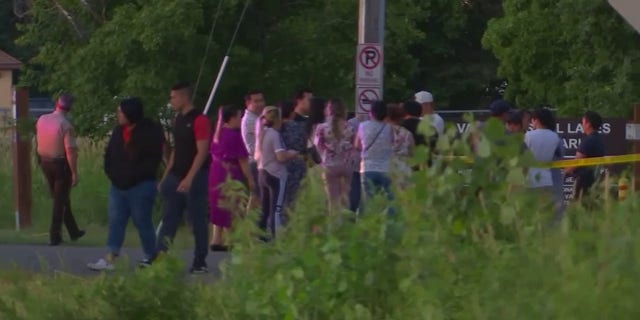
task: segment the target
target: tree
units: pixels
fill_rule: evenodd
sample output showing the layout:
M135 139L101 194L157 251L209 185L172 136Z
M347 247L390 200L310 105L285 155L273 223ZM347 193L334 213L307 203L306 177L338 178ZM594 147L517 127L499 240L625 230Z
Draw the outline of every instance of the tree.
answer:
M105 114L112 114L115 107L114 96L133 95L141 96L153 113L166 105L168 87L177 80L195 80L199 72L203 71L197 90L196 105L204 105L246 0L224 0L215 28L212 44L202 69L201 65L211 25L216 16L219 1L205 0L177 0L157 1L147 0L95 2L67 0L34 1L28 21L20 25L21 37L18 44L35 52L22 79L31 86L53 93L69 90L78 97L75 119L78 132L100 136L111 123L104 124ZM264 89L269 103L291 97L294 90L302 86L311 87L318 95L343 98L349 105L354 103L354 73L358 13L356 0L313 0L301 1L286 0L282 1L251 1L230 55L230 60L213 106L229 103L241 104L243 95L248 89ZM481 5L478 1L418 0L387 0L385 48L385 97L394 100L407 99L414 91L415 84L437 83L433 90L445 105L449 100L474 101L464 96L478 96L495 72L495 61L480 45L481 30L495 10L497 0L490 0L491 5Z
M490 22L483 39L483 44L493 52L500 62L498 72L508 79L507 97L515 100L519 105L532 106L547 104L558 108L561 114L576 114L588 109L596 110L607 115L627 116L632 103L640 100L640 38L604 0L504 0L504 16L494 19Z

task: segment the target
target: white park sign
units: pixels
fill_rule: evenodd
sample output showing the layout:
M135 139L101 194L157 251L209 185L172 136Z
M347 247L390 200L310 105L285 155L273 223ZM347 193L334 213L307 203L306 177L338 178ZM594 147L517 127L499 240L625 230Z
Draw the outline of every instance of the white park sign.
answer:
M640 32L640 0L608 0L609 4L633 27L636 31Z

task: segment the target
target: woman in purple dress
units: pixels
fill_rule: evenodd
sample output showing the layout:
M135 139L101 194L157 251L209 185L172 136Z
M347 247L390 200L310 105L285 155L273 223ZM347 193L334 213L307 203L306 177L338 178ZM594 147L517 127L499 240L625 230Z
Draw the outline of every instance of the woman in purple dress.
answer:
M225 197L222 188L223 184L229 179L241 181L249 185L249 190L253 190L251 174L248 162L249 155L243 142L240 127L242 114L241 109L234 106L223 106L219 109L217 126L210 146L211 162L209 175L210 219L212 226L212 235L210 249L214 251L227 251L228 247L223 242L223 231L228 230L231 226L232 214L242 212L243 206L230 210L229 206L239 203Z

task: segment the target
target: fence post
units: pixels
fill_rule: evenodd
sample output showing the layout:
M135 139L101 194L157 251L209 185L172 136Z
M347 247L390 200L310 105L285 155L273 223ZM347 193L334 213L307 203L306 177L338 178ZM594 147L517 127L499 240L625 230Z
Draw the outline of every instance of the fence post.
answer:
M14 203L16 219L16 230L26 227L30 227L32 223L31 216L31 202L32 198L31 189L31 134L26 125L30 123L29 106L29 92L28 88L23 87L14 89L13 117L15 122L13 132L13 159Z

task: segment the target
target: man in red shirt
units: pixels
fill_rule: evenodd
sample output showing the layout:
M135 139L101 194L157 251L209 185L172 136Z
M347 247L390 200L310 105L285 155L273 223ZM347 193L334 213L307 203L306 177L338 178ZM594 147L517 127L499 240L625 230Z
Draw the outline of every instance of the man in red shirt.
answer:
M211 126L209 119L194 108L192 100L192 87L186 83L180 83L171 87L170 98L170 104L177 113L174 124L173 131L174 148L171 153L163 178L159 185L159 189L163 202L163 215L158 237L157 252L163 252L168 249L168 245L174 238L183 213L186 209L191 225L195 241L194 261L191 269L191 273L204 273L208 272L206 261L208 250L208 226L207 217L209 150L209 146Z

